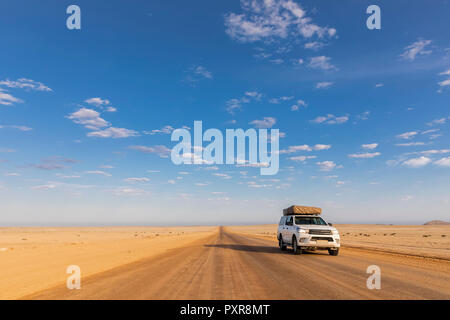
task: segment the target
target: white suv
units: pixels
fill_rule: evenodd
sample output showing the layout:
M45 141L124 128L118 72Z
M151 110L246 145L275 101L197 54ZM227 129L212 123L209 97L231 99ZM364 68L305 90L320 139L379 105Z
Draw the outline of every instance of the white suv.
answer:
M295 254L301 254L303 250L328 250L330 255L337 256L339 251L340 243L340 237L338 231L330 223L326 223L319 215L288 215L282 217L279 224L277 236L281 250L286 250L287 245L292 246Z

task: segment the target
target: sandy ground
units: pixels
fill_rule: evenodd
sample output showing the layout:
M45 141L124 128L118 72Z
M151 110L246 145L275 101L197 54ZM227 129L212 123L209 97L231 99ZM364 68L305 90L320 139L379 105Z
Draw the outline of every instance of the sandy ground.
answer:
M189 246L191 242L212 234L217 231L217 227L103 227L91 227L87 228L0 228L0 299L15 299L65 282L67 277L66 270L69 265L79 265L83 277L146 258L161 254L170 249Z
M35 299L450 299L450 293L449 226L375 226L337 225L343 237L343 246L337 258L321 252L299 255L279 251L276 241L276 225L259 226L211 227L183 227L165 228L143 227L77 228L0 228L0 299L30 298ZM366 267L374 264L380 266L382 273L382 290L368 290L366 286ZM74 264L80 266L82 273L82 290L68 290L65 285L67 277L66 267ZM420 257L430 255L439 258Z
M188 246L167 251L165 254L146 259L91 276L83 279L81 290L69 290L63 285L28 296L27 299L450 299L450 261L401 255L350 248L343 248L339 256L334 257L320 252L298 255L279 250L275 241L265 238L232 232L230 228L219 228L217 233L193 242ZM381 290L368 290L366 283L369 276L366 271L369 265L378 265L381 271Z
M413 255L425 257L432 257L450 260L450 225L427 226L407 225L403 226L393 225L333 225L340 231L342 246L347 247L360 248ZM238 226L230 227L230 230L241 233L276 240L277 225L256 225L254 226Z

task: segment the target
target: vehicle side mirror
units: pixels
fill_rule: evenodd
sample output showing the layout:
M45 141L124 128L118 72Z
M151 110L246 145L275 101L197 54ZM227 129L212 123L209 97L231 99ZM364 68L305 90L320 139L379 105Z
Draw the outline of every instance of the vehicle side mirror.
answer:
M333 224L332 223L328 223L329 226L333 226Z

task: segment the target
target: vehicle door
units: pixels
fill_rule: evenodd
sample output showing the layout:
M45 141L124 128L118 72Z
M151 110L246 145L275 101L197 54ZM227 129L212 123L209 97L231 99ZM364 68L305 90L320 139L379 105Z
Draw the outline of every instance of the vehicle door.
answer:
M292 242L293 228L293 216L287 216L284 229L283 230L283 241L286 243L290 243Z
M278 227L278 234L276 235L281 235L279 236L283 237L283 230L285 227L285 223L286 217L284 216L282 217L281 217Z

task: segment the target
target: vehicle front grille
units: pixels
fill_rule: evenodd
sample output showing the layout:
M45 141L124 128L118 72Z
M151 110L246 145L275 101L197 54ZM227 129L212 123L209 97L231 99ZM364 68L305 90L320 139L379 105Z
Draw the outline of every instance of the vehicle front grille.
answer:
M323 240L331 242L333 242L333 238L331 237L311 237L311 240L315 241L319 240Z
M332 234L331 230L312 229L310 229L309 232L309 234L320 235L330 235Z

